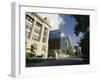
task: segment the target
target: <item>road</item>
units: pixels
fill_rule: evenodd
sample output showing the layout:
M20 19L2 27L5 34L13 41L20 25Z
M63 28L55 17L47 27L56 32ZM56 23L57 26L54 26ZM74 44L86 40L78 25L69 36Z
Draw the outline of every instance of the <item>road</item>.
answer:
M26 63L26 67L30 67L43 66L52 66L65 65L73 65L84 64L83 59L81 58L73 57L71 58L70 56L69 58L63 59L32 59Z

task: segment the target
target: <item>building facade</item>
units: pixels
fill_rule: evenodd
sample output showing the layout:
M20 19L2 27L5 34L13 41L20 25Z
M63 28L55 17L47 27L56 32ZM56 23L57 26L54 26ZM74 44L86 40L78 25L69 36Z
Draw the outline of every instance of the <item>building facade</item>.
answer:
M57 54L60 53L60 30L59 29L57 30L53 30L49 32L49 48L48 51L49 49L48 57L53 57L57 58Z
M60 30L52 30L54 31L50 31L49 36L49 49L60 49Z
M71 36L66 36L68 37L62 37L61 40L61 48L63 52L68 53L70 49L73 54L74 52L74 46L72 41Z
M46 16L46 18L43 18L39 15L35 13L31 12L26 12L26 23L25 21L26 25L25 38L26 38L25 41L26 39L25 43L26 47L26 52L29 52L30 51L37 56L40 56L44 58L47 58L48 52L48 43L49 33L50 27L49 22Z
M56 30L50 31L49 36L49 56L52 57L50 56L56 57L56 59L64 58L68 57L68 54L72 54L73 53L74 55L74 48L71 38L71 36L64 37L66 36L62 37L61 38L61 33L59 28L58 30ZM55 54L55 55L54 56L54 54Z

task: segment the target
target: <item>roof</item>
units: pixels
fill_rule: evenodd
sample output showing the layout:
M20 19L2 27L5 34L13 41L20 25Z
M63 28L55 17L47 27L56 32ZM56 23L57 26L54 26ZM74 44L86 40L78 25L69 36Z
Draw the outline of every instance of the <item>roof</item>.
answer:
M43 18L39 15L33 12L29 12L28 13L27 15L31 16L32 18L34 17L32 16L33 15L40 19L40 20L50 27L51 27L49 23L48 25L48 22ZM31 14L29 13L32 13L32 15Z

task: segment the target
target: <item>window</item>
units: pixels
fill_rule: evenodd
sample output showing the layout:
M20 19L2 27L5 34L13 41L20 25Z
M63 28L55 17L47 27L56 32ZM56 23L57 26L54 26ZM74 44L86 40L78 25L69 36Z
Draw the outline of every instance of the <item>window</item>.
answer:
M26 31L25 35L26 33L26 38L30 38L31 30L31 25L28 25L26 22Z
M42 42L46 42L46 37L43 37L43 38Z
M48 30L46 27L44 29L43 38L42 42L46 42L47 38Z
M31 23L33 23L33 19L27 15L26 16L26 20L30 22Z
M47 28L44 28L44 36L47 36L48 30Z
M36 22L36 27L35 32L39 34L38 37L38 42L40 40L41 36L42 28L42 24L41 24L38 22Z
M37 44L33 44L33 49L36 50L37 50L38 45Z
M36 44L32 44L30 47L32 48L30 50L34 53L36 53L38 45Z
M42 49L45 53L46 51L46 46L44 45L43 44Z
M42 26L43 25L38 22L36 22L36 26L40 27L41 29Z
M37 28L35 28L34 32L39 34L40 30Z
M26 34L26 38L30 38L30 32L25 31L27 32L24 34Z
M32 39L38 41L39 41L40 38L38 38L40 37L34 34Z
M26 33L25 34L26 34L26 38L30 38L31 35L31 32L33 27L33 19L29 17L28 15L26 15L26 20L28 20L26 21L26 26L25 27L26 28ZM27 21L29 21L28 23ZM29 23L30 22L30 23ZM31 23L31 24L30 24Z

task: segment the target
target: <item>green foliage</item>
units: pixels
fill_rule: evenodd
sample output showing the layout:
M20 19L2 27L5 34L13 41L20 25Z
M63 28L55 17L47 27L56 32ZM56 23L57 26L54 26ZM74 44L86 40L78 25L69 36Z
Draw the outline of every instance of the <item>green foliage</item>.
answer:
M75 26L74 31L75 29L75 34L78 36L80 32L84 34L86 31L87 33L87 31L89 27L89 15L74 15L71 17L74 17L77 23Z
M36 55L31 53L33 52L26 52L26 58L33 57Z
M66 49L67 53L68 54L73 55L74 51L73 53L73 49L74 48L70 47Z
M54 49L50 49L49 52L48 57L51 57L49 56L54 57L55 57Z
M90 61L89 60L89 25L90 27L89 23L90 25L89 19L89 15L75 15L71 16L74 17L77 23L74 29L75 30L75 34L78 36L81 32L83 35L80 40L79 45L81 46L82 50L81 49L83 57L86 61L87 60L86 62Z
M61 49L61 53L66 53L67 50L65 49Z
M80 45L82 48L83 57L85 58L89 58L89 32L85 33L83 37L80 41Z

